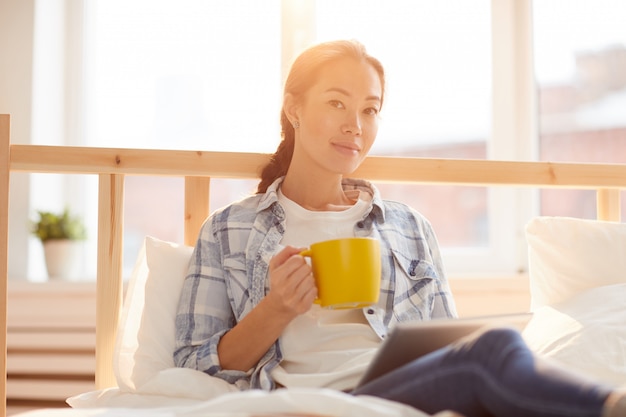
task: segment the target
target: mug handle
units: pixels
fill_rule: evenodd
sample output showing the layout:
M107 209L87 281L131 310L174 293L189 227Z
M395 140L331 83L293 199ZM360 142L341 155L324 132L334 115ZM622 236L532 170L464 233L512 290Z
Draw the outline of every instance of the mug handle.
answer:
M301 251L299 254L304 257L308 257L311 258L312 253L311 249L308 249ZM316 304L321 304L321 300L319 297L314 300L315 305Z

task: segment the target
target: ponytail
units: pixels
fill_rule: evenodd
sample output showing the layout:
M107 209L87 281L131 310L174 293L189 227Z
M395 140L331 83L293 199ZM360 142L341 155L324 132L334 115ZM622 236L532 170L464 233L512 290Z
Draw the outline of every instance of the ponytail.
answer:
M285 111L281 111L281 133L282 139L275 153L270 157L270 161L264 167L261 172L261 180L257 188L257 193L265 193L267 189L274 181L282 176L286 175L288 169L293 155L295 139L295 131L293 127L284 112Z

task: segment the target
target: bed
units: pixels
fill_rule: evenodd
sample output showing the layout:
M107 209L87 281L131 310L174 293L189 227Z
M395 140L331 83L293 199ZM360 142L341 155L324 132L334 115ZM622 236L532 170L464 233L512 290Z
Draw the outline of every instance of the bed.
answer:
M12 172L85 174L98 176L98 239L96 329L96 390L67 399L72 408L27 412L24 416L153 416L257 416L266 415L383 416L425 416L421 412L376 398L357 398L327 390L281 390L274 392L236 392L224 383L199 372L172 367L171 348L173 344L173 311L190 251L200 227L209 212L210 178L256 178L258 169L268 158L267 154L42 146L10 144L10 115L0 115L0 278L0 294L6 302L8 271L9 180ZM438 159L370 156L354 176L385 182L548 188L595 189L597 196L597 220L549 217L530 219L526 229L529 251L531 309L534 314L523 335L538 353L577 367L597 379L616 384L626 383L626 245L626 224L621 223L620 193L626 188L626 165ZM184 242L178 244L147 237L123 299L122 264L122 223L124 176L135 175L183 177L185 182ZM0 310L0 336L4 353L0 362L5 378L0 395L6 399L6 346L7 316L6 307ZM0 415L7 414L3 405Z

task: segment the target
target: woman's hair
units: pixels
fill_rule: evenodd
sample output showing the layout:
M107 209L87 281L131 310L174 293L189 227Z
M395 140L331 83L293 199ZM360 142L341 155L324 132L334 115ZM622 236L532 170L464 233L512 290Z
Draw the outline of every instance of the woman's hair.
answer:
M337 60L349 57L370 64L377 72L380 78L382 90L381 99L381 107L385 89L385 78L383 66L378 60L367 53L365 47L357 41L351 40L340 40L321 43L307 49L296 58L292 65L284 86L284 95L291 94L296 100L300 100L310 87L316 83L319 71L325 66ZM257 188L257 193L264 193L271 184L278 178L285 175L290 164L294 149L295 131L283 108L280 115L281 131L281 141L276 151L271 157L269 163L263 167L261 174L261 180Z

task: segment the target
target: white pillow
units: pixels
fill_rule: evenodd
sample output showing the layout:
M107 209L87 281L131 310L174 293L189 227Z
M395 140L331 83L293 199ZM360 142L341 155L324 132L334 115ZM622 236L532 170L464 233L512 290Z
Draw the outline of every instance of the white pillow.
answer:
M161 241L151 237L146 237L129 282L117 336L114 360L114 369L119 388L133 390L147 382L157 371L174 366L172 355L175 338L175 326L174 322L178 300L191 254L192 248Z
M212 377L202 372L190 369L174 368L173 353L175 346L175 319L179 298L193 248L162 241L152 237L146 237L129 282L115 347L114 358L114 371L120 391L146 394L203 399L211 398L224 392L235 391L235 387L218 378Z
M528 246L531 304L531 311L543 306L562 302L589 288L626 282L626 224L611 222L560 217L539 217L530 221L525 228Z
M599 287L584 291L561 304L538 308L522 334L531 349L542 356L550 358L563 364L566 368L580 372L602 382L618 385L626 385L626 283Z

